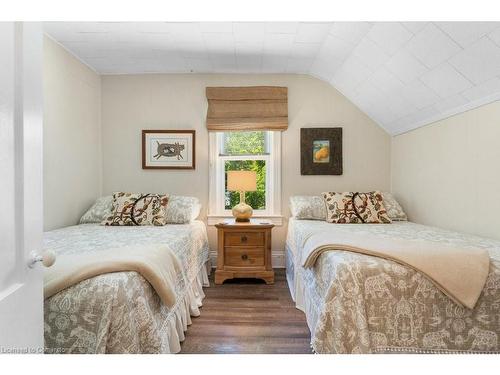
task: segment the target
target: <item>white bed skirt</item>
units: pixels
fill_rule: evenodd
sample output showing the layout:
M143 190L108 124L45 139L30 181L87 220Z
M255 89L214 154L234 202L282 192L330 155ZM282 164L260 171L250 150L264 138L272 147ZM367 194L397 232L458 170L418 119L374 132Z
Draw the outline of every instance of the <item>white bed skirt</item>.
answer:
M179 353L181 350L181 342L183 342L185 338L184 332L187 331L188 327L192 323L191 316L195 317L200 316L200 308L205 295L203 291L203 287L209 287L207 264L205 264L191 284L183 300L178 303L174 308L174 312L170 316L166 324L168 324L168 339L169 349L166 353Z

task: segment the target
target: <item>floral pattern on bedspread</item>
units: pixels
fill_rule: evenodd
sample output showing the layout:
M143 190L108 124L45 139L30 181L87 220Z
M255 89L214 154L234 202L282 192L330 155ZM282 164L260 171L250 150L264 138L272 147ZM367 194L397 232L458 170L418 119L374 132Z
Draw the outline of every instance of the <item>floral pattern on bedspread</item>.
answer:
M149 283L137 272L120 272L104 274L81 282L45 300L44 306L45 326L45 352L53 353L170 353L169 341L172 325L177 324L175 314L182 304L190 286L207 260L209 251L205 226L201 221L184 225L169 225L162 227L109 227L87 224L46 232L44 238L44 247L52 250L59 254L69 254L96 251L130 245L163 243L167 244L176 255L183 266L185 273L178 276L175 289L177 303L171 310L166 307Z
M409 352L500 352L500 242L411 223L395 223L388 225L337 225L318 222L294 221L293 236L287 238L291 247L295 246L295 264L304 286L306 316L311 329L311 345L317 353L361 353L398 351ZM477 304L473 310L457 305L436 288L428 279L412 269L385 259L341 251L331 251L321 255L313 269L305 269L299 266L302 245L312 233L319 231L346 231L390 237L412 239L416 238L443 243L489 249L491 259L489 276Z

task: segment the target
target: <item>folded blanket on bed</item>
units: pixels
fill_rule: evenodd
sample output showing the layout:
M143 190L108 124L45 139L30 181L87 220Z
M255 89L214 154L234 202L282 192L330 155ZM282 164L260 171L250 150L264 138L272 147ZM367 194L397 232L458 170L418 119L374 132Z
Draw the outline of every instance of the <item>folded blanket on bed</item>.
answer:
M106 273L129 271L134 271L139 273L150 283L166 306L172 308L176 303L175 290L175 281L178 274L182 272L181 264L173 252L166 245L148 245L146 246L129 246L89 253L60 255L52 267L45 269L44 278L44 297L48 298L61 291L76 284L81 281Z
M489 271L490 258L487 250L477 248L449 246L430 241L384 237L380 236L370 236L351 233L337 233L322 232L313 234L305 241L301 261L303 266L307 268L314 266L319 256L327 251L349 251L391 260L412 268L425 275L444 293L454 301L471 309L475 306L485 284Z

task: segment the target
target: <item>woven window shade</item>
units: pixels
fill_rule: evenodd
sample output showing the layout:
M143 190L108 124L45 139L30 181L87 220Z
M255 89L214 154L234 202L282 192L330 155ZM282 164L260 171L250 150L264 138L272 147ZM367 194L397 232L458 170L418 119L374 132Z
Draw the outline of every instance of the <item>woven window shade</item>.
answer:
M282 131L287 129L288 125L287 87L258 86L256 87L206 87L206 94L208 102L207 121L207 129L210 131L239 131L262 130L277 130Z

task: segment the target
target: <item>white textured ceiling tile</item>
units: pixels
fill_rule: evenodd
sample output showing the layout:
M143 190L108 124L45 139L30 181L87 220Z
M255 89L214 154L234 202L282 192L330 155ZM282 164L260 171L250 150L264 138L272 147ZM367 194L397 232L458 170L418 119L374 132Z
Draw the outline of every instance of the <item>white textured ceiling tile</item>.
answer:
M428 23L429 22L401 22L402 25L408 30L414 34L416 34L422 30Z
M403 88L403 84L401 80L395 76L383 67L377 70L368 80L373 86L377 87L380 91L386 95L389 95L401 90Z
M458 94L445 99L440 101L435 104L434 107L440 112L445 113L455 108L464 106L468 101L462 94Z
M169 32L171 35L171 37L180 43L185 42L199 42L203 41L202 34L200 28L200 24L196 22L179 22L177 23L169 23Z
M488 34L488 36L491 40L497 44L497 46L500 46L500 28L498 28L492 31L492 32Z
M299 24L298 22L267 22L266 25L265 29L267 33L288 34L294 34L297 32Z
M492 77L500 75L500 48L487 37L483 37L452 58L449 62L459 71L474 83L478 84L492 78Z
M479 100L483 98L489 97L500 93L500 78L494 78L485 82L480 85L472 87L461 94L470 101L474 101Z
M262 56L248 55L236 55L236 64L238 69L245 73L256 73L261 72L262 68Z
M455 70L452 66L447 63L445 63L423 75L420 80L435 92L442 98L446 98L459 93L471 87L472 83Z
M182 44L182 45L176 48L175 50L179 52L182 56L186 58L199 59L204 59L208 58L208 52L206 48L205 44L200 45L196 44Z
M205 32L210 33L214 32L217 33L232 33L233 31L233 23L229 22L201 22L199 23L201 32Z
M276 53L281 53L285 52L289 53L291 49L294 42L295 34L266 34L264 41L264 50L271 54Z
M328 35L324 41L319 51L317 56L318 58L329 59L334 60L333 63L338 64L346 59L352 51L353 45L331 35Z
M409 51L429 68L434 68L460 51L462 50L452 39L431 23L429 23L418 33L409 41L406 47Z
M222 52L220 53L234 52L235 45L234 36L232 33L205 33L203 34L207 49L211 52Z
M365 37L353 50L353 55L360 59L367 68L374 71L388 60L389 56L377 45L372 41Z
M213 71L212 64L210 59L209 59L187 58L185 59L186 63L191 72L198 73L209 73Z
M289 58L288 61L286 71L290 73L307 73L309 72L314 61L314 59L309 58L305 57L307 58Z
M330 59L316 58L311 68L310 73L328 82L332 79L335 73L341 65L341 62Z
M233 25L233 30L235 41L240 42L247 42L262 41L264 37L265 33L265 23L257 22L234 22Z
M387 96L387 105L391 111L397 118L401 118L413 112L417 109L412 103L406 100L403 96L398 93L393 93Z
M301 58L314 59L316 56L321 46L321 44L311 43L297 43L297 42L292 45L291 53L290 56L294 58Z
M380 22L373 26L366 35L370 39L383 49L383 51L389 55L393 55L406 43L413 37L413 34L411 33L398 22Z
M304 43L321 43L327 34L329 29L332 25L329 23L300 23L296 35L295 42Z
M372 26L369 22L334 22L329 31L329 34L353 45L355 45L360 42L363 37L365 36Z
M335 80L339 82L349 81L351 85L356 86L367 79L372 73L360 60L360 59L352 55L344 61L335 74Z
M273 73L282 73L286 72L288 60L288 56L278 55L264 55L262 61L262 68L264 72Z
M438 22L437 25L447 34L455 41L465 48L466 47L496 28L500 27L500 23L496 22Z
M406 100L414 105L418 109L422 109L434 104L440 100L439 96L421 82L418 80L416 80L407 85L402 89L400 93Z
M389 59L385 65L386 68L399 78L402 82L409 83L426 73L429 69L418 60L406 50L401 50Z

